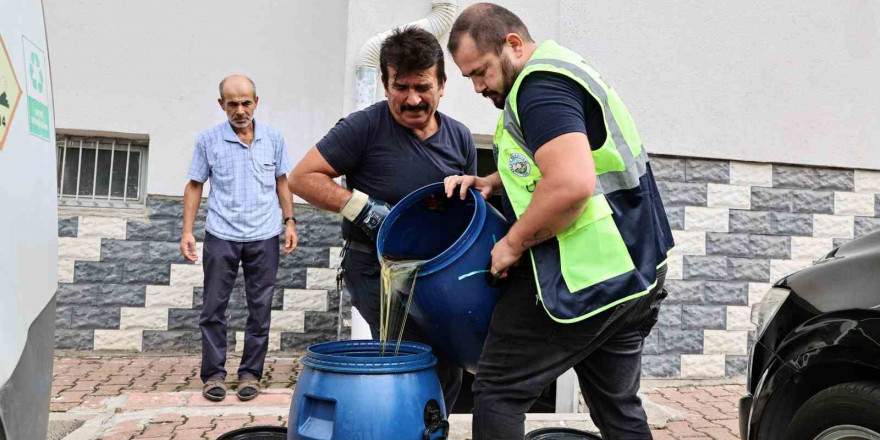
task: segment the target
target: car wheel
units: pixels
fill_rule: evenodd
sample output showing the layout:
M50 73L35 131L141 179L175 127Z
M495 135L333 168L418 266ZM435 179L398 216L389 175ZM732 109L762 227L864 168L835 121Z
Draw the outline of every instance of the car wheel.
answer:
M830 387L818 393L802 405L796 413L786 431L784 440L880 440L880 382L851 382Z

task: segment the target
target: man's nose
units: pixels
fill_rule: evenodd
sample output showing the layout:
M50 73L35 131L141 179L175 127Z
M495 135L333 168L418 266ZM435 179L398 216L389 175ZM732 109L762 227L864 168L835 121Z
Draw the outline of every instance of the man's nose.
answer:
M410 91L407 96L406 103L408 105L412 106L416 106L420 104L422 100L419 94L414 91Z
M472 79L472 81L474 88L475 92L479 94L482 94L485 89L486 89L485 84L483 81Z

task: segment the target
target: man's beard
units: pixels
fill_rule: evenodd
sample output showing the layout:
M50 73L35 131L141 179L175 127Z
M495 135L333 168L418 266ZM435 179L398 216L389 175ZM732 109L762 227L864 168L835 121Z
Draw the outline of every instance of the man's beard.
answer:
M509 59L509 58L502 55L500 61L503 84L502 85L502 93L492 91L484 94L487 98L491 99L494 105L499 109L503 109L505 106L505 102L520 72L516 67Z
M237 117L237 116L230 117L229 120L230 123L233 127L241 129L242 128L247 128L251 123L253 119L251 116L245 115L246 122L242 122L236 121Z

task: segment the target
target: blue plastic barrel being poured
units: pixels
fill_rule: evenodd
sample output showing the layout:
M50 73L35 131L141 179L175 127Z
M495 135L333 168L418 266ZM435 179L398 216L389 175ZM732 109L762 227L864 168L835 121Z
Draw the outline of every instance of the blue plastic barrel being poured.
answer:
M301 361L304 367L298 379L290 409L287 440L344 440L365 439L388 440L438 440L447 438L449 429L441 387L434 368L436 361L428 345L409 342L401 343L397 357L384 357L380 355L380 342L356 340L329 342L311 346Z
M465 200L459 199L458 190L452 198L446 198L443 182L423 187L406 196L390 212L379 231L377 247L379 258L387 257L394 260L425 260L417 274L410 311L410 316L425 332L434 349L474 374L500 290L490 282L489 270L493 245L505 235L509 227L503 215L483 200L477 191L469 189Z

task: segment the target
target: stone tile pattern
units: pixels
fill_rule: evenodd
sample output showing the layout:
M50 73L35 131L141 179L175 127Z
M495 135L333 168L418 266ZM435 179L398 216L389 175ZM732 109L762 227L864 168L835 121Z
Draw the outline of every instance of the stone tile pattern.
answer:
M880 229L880 172L873 171L683 158L666 156L651 156L651 163L677 244L669 260L669 272L666 285L669 295L663 304L658 323L646 340L642 369L643 375L655 377L707 378L746 375L748 347L755 337L754 327L749 321L750 308L776 280L794 271L807 267L837 246Z
M201 335L198 325L203 293L201 259L195 265L183 259L178 251L182 217L181 199L151 198L147 201L148 219L71 217L59 219L59 269L61 274L57 295L56 348L80 350L179 351L197 351L201 349ZM296 207L299 238L298 249L291 255L281 254L276 291L273 298L270 350L299 351L314 343L337 339L340 304L335 288L328 286L327 278L335 279L335 268L331 268L331 252L338 253L341 245L340 217L305 205ZM240 269L227 310L229 350L236 350L236 334L244 331L248 316L243 275ZM203 202L194 227L200 255L204 238L205 203ZM343 322L350 322L350 303L346 297L342 305ZM106 238L93 225L112 225ZM80 237L84 224L91 226L86 237ZM351 329L344 326L342 338L347 339Z
M664 302L657 325L646 340L642 367L644 376L690 378L744 376L749 345L755 337L748 310L779 277L808 266L834 247L880 229L880 172L660 156L652 156L651 163L677 244L669 260L668 297ZM59 220L59 236L72 246L58 265L67 275L59 287L57 344L58 349L199 350L198 318L202 294L200 270L184 262L177 251L182 212L180 199L149 198L149 221L127 221L121 238L118 225L108 226L110 238L101 238L99 254L93 249L97 225L111 223L77 218ZM311 344L336 339L339 301L332 284L340 240L339 217L307 206L297 206L299 249L291 256L282 256L273 310L272 350L302 350ZM236 347L236 333L243 331L247 316L241 276L229 302L229 348ZM196 240L204 240L205 203L196 220ZM349 301L343 301L343 322L350 322ZM180 294L192 287L192 307L180 306L190 298ZM135 313L131 308L152 309Z

